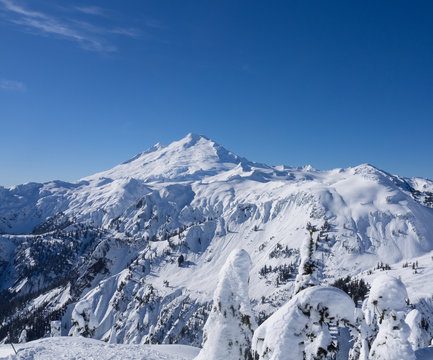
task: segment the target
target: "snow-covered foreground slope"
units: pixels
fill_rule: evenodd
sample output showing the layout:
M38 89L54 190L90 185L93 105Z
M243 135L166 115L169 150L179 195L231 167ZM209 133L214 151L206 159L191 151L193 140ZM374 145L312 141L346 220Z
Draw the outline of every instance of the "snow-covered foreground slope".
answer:
M91 339L72 337L53 337L34 341L24 344L15 344L18 356L15 355L13 349L9 344L5 345L0 345L0 359L15 360L56 360L60 359L71 360L107 360L192 360L197 354L200 349L193 347L182 345L134 345L108 344L97 340ZM433 348L427 348L416 351L416 360L429 360L433 359Z
M0 345L0 359L41 360L73 359L78 360L127 360L192 360L197 354L200 349L189 346L181 345L131 345L109 344L97 340L75 337L54 337L34 341L24 344L19 344L15 345L18 355L17 357L10 345Z
M44 184L25 184L8 189L0 188L0 289L0 342L9 332L16 341L26 326L28 339L41 338L48 330L50 320L62 320L62 334L80 335L118 343L178 343L200 346L205 322L212 307L212 297L217 284L218 273L233 249L244 248L251 256L249 296L255 318L259 324L291 298L294 292L311 285L328 284L348 275L371 282L380 267L400 272L412 302L426 310L433 291L428 275L433 269L429 254L433 249L433 182L420 178L407 179L391 175L370 165L362 165L352 168L321 171L310 168L271 167L241 158L205 137L192 134L167 146L157 145L110 170L70 183L55 181ZM418 274L411 274L413 258L420 259ZM411 264L409 268L402 267L408 260Z

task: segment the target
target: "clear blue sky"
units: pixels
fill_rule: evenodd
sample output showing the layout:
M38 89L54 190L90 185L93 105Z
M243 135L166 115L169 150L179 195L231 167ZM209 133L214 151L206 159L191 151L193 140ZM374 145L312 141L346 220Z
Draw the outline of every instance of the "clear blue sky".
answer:
M30 181L73 180L109 168L158 142L167 143L183 137L189 132L204 134L234 152L251 160L270 164L311 165L319 169L352 166L367 162L385 170L405 176L433 177L433 1L304 1L243 1L239 0L191 1L160 0L96 1L0 0L0 184L6 186Z

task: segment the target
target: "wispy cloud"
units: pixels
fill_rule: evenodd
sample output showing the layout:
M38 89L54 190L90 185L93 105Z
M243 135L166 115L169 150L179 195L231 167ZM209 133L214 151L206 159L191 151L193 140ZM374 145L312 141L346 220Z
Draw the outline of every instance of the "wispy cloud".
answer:
M139 29L131 28L114 28L110 30L111 33L119 35L123 35L128 36L133 38L137 38L141 35L141 31L137 30Z
M41 12L30 11L23 8L9 0L0 0L0 2L6 9L10 11L24 16L38 18L45 18L44 14L40 13Z
M108 16L106 10L100 7L96 6L84 6L82 7L75 7L75 10L88 15L103 16Z
M0 79L0 88L4 90L15 91L26 91L27 89L26 85L23 82L11 80L2 79L1 81Z
M14 1L8 0L0 0L0 5L2 5L6 15L6 19L10 22L21 26L26 30L38 34L56 36L76 42L83 48L87 50L106 52L112 52L117 50L115 46L106 38L111 34L133 37L139 37L139 31L135 29L117 27L109 28L99 27L87 22L79 21L69 18L62 18L43 12L30 10ZM77 10L84 13L95 15L101 15L105 13L101 7L86 7L74 8Z
M141 31L135 28L128 28L118 27L108 28L97 26L87 22L76 20L71 21L76 28L81 30L86 33L98 34L99 35L107 35L111 34L128 36L129 37L136 38L141 35Z

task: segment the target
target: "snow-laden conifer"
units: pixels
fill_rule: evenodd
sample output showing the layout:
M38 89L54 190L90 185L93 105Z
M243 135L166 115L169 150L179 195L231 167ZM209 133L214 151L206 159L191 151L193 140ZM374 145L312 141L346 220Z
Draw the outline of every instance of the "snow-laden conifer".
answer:
M417 309L413 309L406 315L405 321L411 329L411 332L408 340L411 344L413 349L415 350L429 346L431 338L428 332L429 325L423 317L421 312Z
M366 324L372 326L376 323L378 328L378 332L369 352L369 359L374 360L393 360L397 359L414 360L415 356L414 352L409 342L410 330L409 326L405 323L405 316L407 309L407 303L408 295L404 284L399 280L387 275L383 275L378 277L373 281L369 297L366 304Z
M311 360L328 359L336 350L329 329L329 325L346 326L353 327L355 306L351 298L345 293L337 288L320 286L314 286L301 291L268 319L255 331L252 345L255 356L261 360L297 360L302 359Z
M313 238L314 229L309 222L307 225L307 229L310 233L309 237L304 239L301 245L300 250L300 260L299 271L295 281L295 286L294 293L296 294L305 289L312 286L317 285L319 282L317 278L317 265L313 257L314 253L315 246Z
M254 318L252 314L248 292L249 273L251 265L251 261L248 253L242 249L240 250L235 250L231 253L219 274L218 284L213 296L213 306L211 312L204 328L203 347L199 354L194 360L238 360L251 359L251 341L255 325Z
M61 336L61 325L62 327L61 321L57 320L54 320L50 322L50 333L51 337L60 336Z
M368 356L370 347L369 345L374 339L377 333L377 326L374 324L367 325L365 318L365 314L363 310L366 308L367 298L363 304L363 308L355 308L355 321L358 331L355 336L354 343L352 347L349 352L349 360L369 360Z
M25 329L23 329L20 334L18 342L21 343L26 343L27 341L27 330Z

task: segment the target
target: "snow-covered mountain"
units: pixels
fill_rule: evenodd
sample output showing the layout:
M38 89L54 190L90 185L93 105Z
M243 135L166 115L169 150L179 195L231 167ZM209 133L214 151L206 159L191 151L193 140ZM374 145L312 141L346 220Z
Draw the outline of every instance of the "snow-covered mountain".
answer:
M212 299L220 270L233 249L244 248L251 257L249 294L255 319L260 324L296 293L312 284L330 284L347 276L370 283L377 273L398 271L407 284L410 300L424 315L433 310L433 287L426 279L433 269L430 253L433 249L433 182L427 179L398 177L366 164L352 168L319 171L310 167L298 168L258 164L237 156L204 136L191 134L167 146L159 144L112 169L82 179L74 183L55 181L43 184L30 183L0 190L0 342L9 330L16 340L26 327L29 340L43 336L51 320L62 320L62 334L80 335L117 343L177 343L197 346L201 344L204 324L212 307ZM429 326L433 330L433 316L423 315Z

